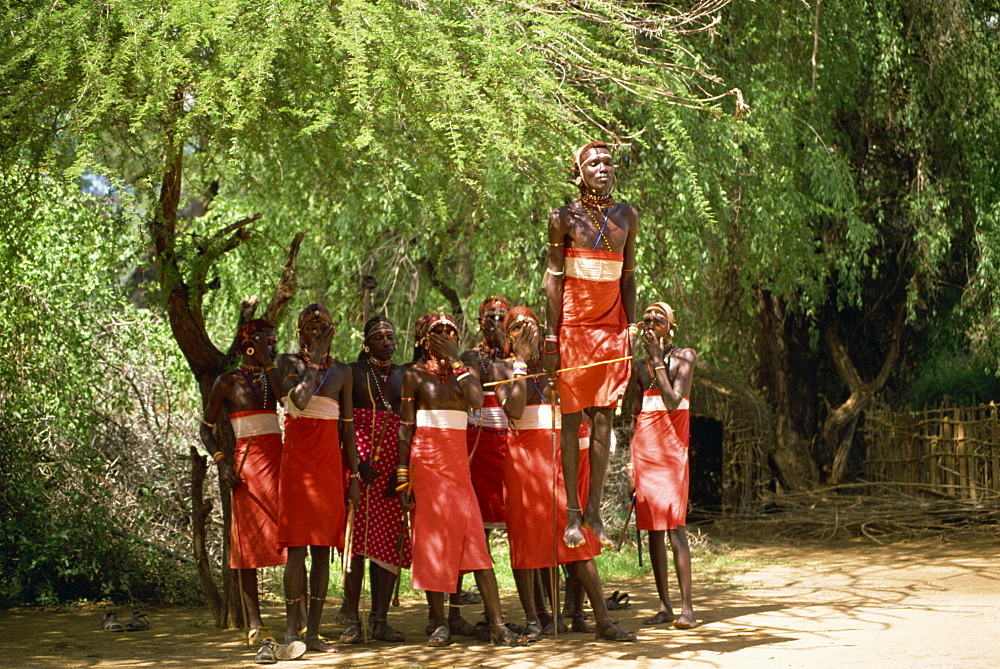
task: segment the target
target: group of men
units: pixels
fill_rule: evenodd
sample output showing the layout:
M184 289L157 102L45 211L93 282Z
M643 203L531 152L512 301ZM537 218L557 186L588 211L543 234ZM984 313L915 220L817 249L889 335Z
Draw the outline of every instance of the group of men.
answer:
M655 302L643 314L641 343L648 357L632 362L640 328L635 318L635 244L639 215L633 207L611 201L616 167L607 144L593 141L575 152L573 168L581 199L552 212L549 220L545 324L529 309L492 296L479 307L480 344L460 353L457 322L445 313L429 313L416 322L413 361L395 365L396 333L391 321L378 316L365 323L363 348L356 363L335 362L328 353L335 332L329 312L321 305L306 306L298 318L299 352L277 356L274 326L259 319L244 324L237 334L240 367L218 377L205 411L200 435L232 497L231 567L238 570L251 643L258 644L257 663L300 657L305 651L337 652L318 632L328 585L331 547L349 551L340 620L346 627L340 642L403 641L405 636L388 625L386 616L401 569L412 566L412 587L426 591L429 607L428 646L449 646L453 634L477 635L503 647L525 645L555 630L591 632L599 639L634 641L637 637L610 618L594 557L612 543L599 515L615 410L631 384L635 425L628 479L634 487L637 527L647 530L661 609L646 623L693 627L690 558L684 531L687 490L688 404L696 354L671 343L676 324L669 304ZM506 525L513 569L526 626L505 625L487 540L490 528ZM280 645L265 632L259 610L255 568L285 564L286 634ZM460 615L461 575L473 572L485 610L485 624L472 625ZM667 592L665 535L670 537L683 603L675 620ZM227 412L237 440L233 455L221 452L214 425ZM370 563L371 611L367 627L361 624L359 605L365 557ZM564 569L570 627L555 606L547 612L544 601L556 602L559 567ZM582 613L584 593L593 608L593 628ZM277 416L279 400L286 407L283 439ZM447 612L443 593L452 593Z

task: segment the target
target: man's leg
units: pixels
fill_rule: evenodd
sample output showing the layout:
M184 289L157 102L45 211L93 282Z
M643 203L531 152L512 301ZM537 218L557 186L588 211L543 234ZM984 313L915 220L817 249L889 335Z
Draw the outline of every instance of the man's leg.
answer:
M538 615L535 594L535 586L536 570L528 569L511 569L514 579L519 600L528 622L538 621Z
M359 606L363 580L364 556L351 557L351 571L347 575L344 585L344 607L346 628L339 639L344 643L355 644L363 642L363 635L360 625Z
M427 591L426 595L430 610L431 626L434 628L425 645L435 647L446 646L451 643L451 637L448 620L445 615L444 604L444 593L438 592Z
M577 487L579 474L579 440L578 433L582 416L581 412L562 414L561 440L561 457L567 501L567 525L564 532L564 541L567 546L574 548L585 544L585 538L582 531L583 513L580 505Z
M659 610L655 615L644 620L643 624L655 625L672 622L674 618L669 596L669 572L665 542L665 530L649 530L648 537L650 559L659 600Z
M490 633L491 639L495 645L515 646L527 644L527 638L517 635L504 626L498 588L494 570L490 569L477 570L473 573L486 610L486 614L490 627Z
M681 614L674 622L674 627L680 629L691 629L697 625L693 610L692 599L692 572L690 550L686 535L686 528L682 526L668 532L680 591L682 599L682 609Z
M594 559L573 563L570 567L576 570L576 574L582 585L591 603L596 625L596 638L620 641L636 641L636 635L621 628L609 615L602 585Z
M238 571L240 580L241 596L246 607L248 628L251 632L263 626L260 612L259 603L257 569L242 569Z
M329 585L330 553L330 546L311 546L312 566L309 578L310 592L307 623L307 628L305 642L309 650L327 653L333 653L338 652L336 647L332 646L319 636L319 627Z
M591 530L599 542L606 547L614 546L614 542L606 533L600 513L604 484L609 462L612 424L615 409L611 407L593 408L590 414L592 422L593 434L590 444L590 474L587 505L583 515L583 526Z
M295 546L287 548L287 560L283 576L283 580L286 608L286 643L298 639L298 632L304 625L305 619L302 615L302 605L305 594L305 561L307 546Z
M387 622L387 614L397 578L396 574L370 561L370 579L372 594L372 609L369 620L370 633L372 638L384 641L405 641L405 635L390 627Z

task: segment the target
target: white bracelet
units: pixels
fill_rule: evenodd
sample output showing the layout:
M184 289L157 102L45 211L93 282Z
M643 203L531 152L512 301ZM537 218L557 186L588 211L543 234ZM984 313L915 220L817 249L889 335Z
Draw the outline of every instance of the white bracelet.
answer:
M556 272L551 269L552 268L548 268L547 267L546 272L554 276L562 276L564 275L564 271Z
M523 362L518 362L514 361L513 364L513 370L514 376L522 376L526 375L527 371L527 364Z

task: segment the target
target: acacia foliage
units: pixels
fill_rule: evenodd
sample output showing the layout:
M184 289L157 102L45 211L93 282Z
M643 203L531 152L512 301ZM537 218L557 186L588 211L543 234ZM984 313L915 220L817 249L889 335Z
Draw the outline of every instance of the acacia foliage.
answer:
M7 194L0 205L0 217L22 224L0 226L0 337L5 343L5 355L0 356L0 405L5 416L0 431L0 466L6 475L0 490L0 605L59 602L68 599L136 599L189 600L195 597L190 574L175 557L186 553L184 464L174 457L186 431L179 423L189 410L170 380L181 370L166 328L159 317L135 309L124 299L121 281L135 256L135 226L101 212L95 198L80 193L80 188L41 178L35 191L22 189L14 174L0 179L0 186Z
M684 104L704 95L691 85L698 79L715 92L716 84L698 74L698 59L683 50L680 32L704 26L723 2L692 3L694 11L674 17L643 3L612 1L565 3L481 0L246 3L178 0L153 3L28 2L8 10L6 24L14 38L0 49L6 95L0 101L0 140L6 161L99 172L123 188L137 216L152 215L164 154L183 146L187 185L194 193L216 178L223 184L217 210L265 213L256 231L273 266L279 248L296 229L310 228L313 240L303 253L303 287L315 296L336 303L353 292L360 273L379 277L390 313L404 305L409 322L410 294L419 295L417 310L442 304L442 297L423 298L434 266L464 301L497 291L523 297L538 290L524 272L539 254L546 209L562 203L571 149L594 135L627 138L649 122L620 111L656 98ZM221 219L210 215L189 228L180 243L192 242ZM496 252L503 259L475 281L470 265ZM225 324L231 324L233 290L225 291ZM660 104L656 116L673 117L672 108ZM262 262L250 266L262 283ZM684 147L666 147L679 158Z

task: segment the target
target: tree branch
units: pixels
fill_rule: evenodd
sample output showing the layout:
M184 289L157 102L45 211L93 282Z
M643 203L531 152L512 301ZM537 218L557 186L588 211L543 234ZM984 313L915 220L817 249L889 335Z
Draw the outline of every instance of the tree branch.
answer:
M306 231L300 231L294 238L289 247L283 272L277 284L273 295L266 309L263 317L271 323L276 323L286 305L296 293L298 286L296 278L297 272L297 257Z

